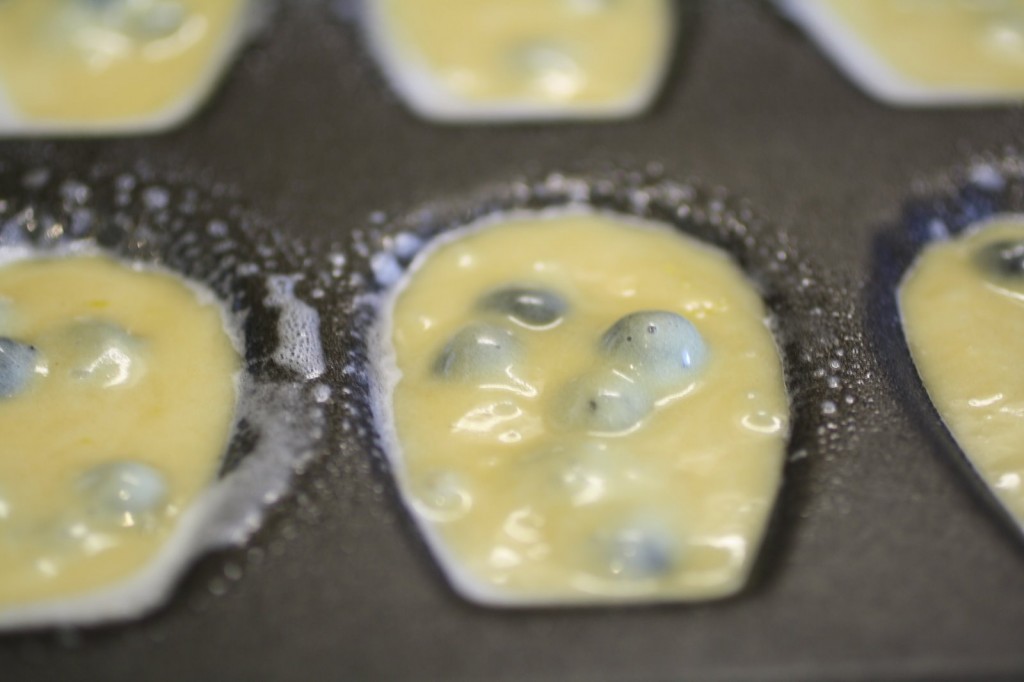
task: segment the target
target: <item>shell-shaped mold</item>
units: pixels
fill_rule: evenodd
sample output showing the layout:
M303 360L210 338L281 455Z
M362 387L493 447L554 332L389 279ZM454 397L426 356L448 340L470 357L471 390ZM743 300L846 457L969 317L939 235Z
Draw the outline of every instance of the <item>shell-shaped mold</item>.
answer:
M923 189L905 206L901 221L881 234L876 251L876 269L870 303L877 311L875 334L887 355L903 360L892 364L893 373L904 389L907 404L949 462L956 463L982 499L1003 518L1018 538L1024 525L1024 463L1019 446L1024 420L1018 408L1024 398L1013 378L1021 360L1019 335L1024 328L1020 278L1024 238L1024 180L1020 163L1015 156L979 160L941 180L937 189Z
M668 68L675 33L676 7L666 0L555 0L367 0L360 5L362 23L371 49L393 88L418 115L434 121L463 122L621 118L639 114L651 104Z
M286 495L294 477L307 467L324 432L322 388L316 381L326 371L318 311L298 294L306 277L295 250L221 192L211 195L187 186L158 183L144 173L91 173L81 178L61 178L54 171L0 166L0 262L15 265L22 259L81 259L99 255L130 266L137 272L165 272L183 278L202 300L217 302L242 366L234 378L236 401L228 442L212 480L183 508L175 509L156 549L129 575L51 597L0 605L0 630L82 624L136 617L167 601L180 575L201 555L215 549L243 545L260 526L269 506ZM81 506L84 530L72 528L67 544L74 544L78 531L121 529L143 532L174 497L175 483L158 466L138 459L140 453L116 453L67 482L68 504ZM150 341L111 323L74 319L68 327L55 330L54 342L71 348L67 361L47 355L42 343L37 356L3 346L4 357L54 372L60 368L89 391L119 391L124 384L160 371L147 361L156 353ZM16 485L0 480L0 542L34 541L43 528L17 523ZM0 337L22 330L21 308L7 300L0 307ZM24 372L0 370L5 393L36 388Z
M158 132L180 125L204 103L246 41L263 25L267 12L266 0L11 0L0 4L0 136L137 134Z
M1024 96L1024 11L1016 2L944 2L892 0L776 0L783 13L799 24L843 72L871 96L893 105L912 106L958 105L963 106L1019 102Z
M406 509L454 588L464 597L493 606L565 605L716 599L740 591L752 571L780 484L787 449L801 460L810 448L827 447L842 409L819 408L827 394L824 374L817 371L837 351L820 326L820 280L786 235L767 229L744 204L688 184L618 173L612 179L553 176L536 184L516 182L471 203L432 205L385 226L357 232L353 249L372 278L355 324L375 326L366 341L370 364L367 399L374 410L382 453ZM735 352L767 372L764 384L735 388L741 404L728 427L706 429L702 400L724 382L752 379L755 370L729 371ZM724 297L744 312L749 329L723 334L715 308L694 302L730 275ZM740 460L754 452L747 435L767 447L756 466L726 475L714 484L717 454L730 450ZM646 270L636 261L636 242L651 240L664 247ZM456 365L453 356L468 352L474 372L437 372ZM421 279L443 281L445 294L437 299L420 287ZM523 324L522 303L537 308L537 324ZM636 447L639 438L667 448L658 454ZM732 342L745 338L759 349L748 354ZM564 249L594 229L602 237ZM492 239L501 242L493 252L475 245ZM572 271L593 267L589 284ZM614 274L593 274L622 263L625 270ZM699 412L704 415L685 429L675 429ZM561 243L563 250L546 252L547 240ZM596 298L587 286L604 287Z

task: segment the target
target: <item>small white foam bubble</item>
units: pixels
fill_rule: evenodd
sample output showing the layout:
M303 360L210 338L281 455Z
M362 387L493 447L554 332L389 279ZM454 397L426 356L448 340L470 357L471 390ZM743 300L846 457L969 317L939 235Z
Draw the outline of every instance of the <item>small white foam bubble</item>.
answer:
M393 254L386 252L378 252L371 257L370 261L370 265L376 280L381 286L389 287L396 283L401 277L403 272L402 268Z
M215 220L210 221L207 226L207 231L209 235L218 238L226 237L228 233L228 226L226 222L222 220Z
M321 383L314 386L313 391L314 400L319 403L325 403L330 400L332 392L330 386Z
M30 233L38 226L34 211L30 209L25 209L9 218L0 224L0 245L6 249L13 247L28 247L30 243Z
M340 278L344 273L344 269L347 262L347 259L344 253L340 252L333 252L328 255L328 260L331 265L330 275L336 279Z
M948 238L949 234L949 228L944 222L938 219L934 219L928 223L928 235L931 240L939 240Z
M162 187L157 186L153 186L145 189L142 194L142 201L146 208L155 211L166 209L170 202L170 194L168 190Z
M91 194L90 188L86 185L80 182L72 180L63 182L60 188L61 197L65 201L79 206L85 204L88 200Z
M282 366L295 371L307 379L314 379L323 375L326 370L326 361L320 337L320 315L315 309L295 296L294 287L300 276L275 275L267 278L268 293L264 304L279 310L278 327L278 345L273 354L273 360Z
M95 218L95 214L92 209L82 207L78 207L71 212L68 224L68 229L71 236L81 236L86 234L93 226Z
M132 174L120 174L115 181L115 188L120 193L129 193L137 186L137 179Z
M969 171L969 178L971 183L986 190L995 191L1000 191L1005 187L1006 181L1004 177L997 168L991 164L985 163L980 163L971 167Z
M409 232L401 232L395 235L393 253L399 258L404 259L408 259L415 255L420 249L423 243L421 238Z

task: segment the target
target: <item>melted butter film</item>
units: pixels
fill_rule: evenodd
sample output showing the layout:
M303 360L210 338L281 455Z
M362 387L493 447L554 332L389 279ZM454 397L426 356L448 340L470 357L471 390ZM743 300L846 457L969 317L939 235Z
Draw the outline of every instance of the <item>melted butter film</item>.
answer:
M376 10L392 48L400 52L404 59L424 66L424 76L448 94L470 103L504 102L569 105L616 103L633 97L660 76L671 40L672 8L663 0L375 0Z
M901 76L919 85L939 87L954 87L965 91L982 90L1024 95L1024 0L824 0L830 7Z
M180 102L210 74L211 64L239 22L245 7L244 0L0 0L0 85L15 111L31 120L58 122L100 122L124 120L160 113Z
M1016 378L1021 364L1020 340L1024 331L1024 216L1000 218L958 239L929 245L902 283L899 298L903 327L915 364L933 404L972 465L1018 524L1024 525L1024 451L1019 447L1024 437L1024 389Z
M781 364L759 295L725 253L665 228L589 213L511 217L500 224L466 232L422 255L394 298L387 339L393 345L397 382L390 397L394 428L393 463L404 498L455 585L469 597L489 603L572 603L713 598L734 593L744 584L779 486L788 430L788 405Z
M154 560L183 513L215 479L232 429L239 360L218 305L175 276L160 272L134 269L103 257L76 256L63 258L18 260L0 267L0 449L0 611L32 604L56 602L94 592L130 577Z

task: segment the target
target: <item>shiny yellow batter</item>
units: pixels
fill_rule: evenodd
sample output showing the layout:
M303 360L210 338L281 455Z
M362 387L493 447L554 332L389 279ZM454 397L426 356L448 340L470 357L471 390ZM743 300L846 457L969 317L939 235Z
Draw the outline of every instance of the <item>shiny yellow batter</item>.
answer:
M0 86L16 112L28 120L72 123L120 121L160 113L181 101L208 75L212 61L244 12L245 0L116 0L104 3L100 0L0 0Z
M916 366L931 399L941 417L976 470L1017 522L1024 526L1024 384L1024 353L1020 344L1024 336L1024 270L1014 274L1013 259L1005 260L1002 266L993 257L993 245L1024 244L1024 217L1003 217L957 240L935 243L926 249L902 283L899 298L904 330Z
M981 90L1024 94L1024 0L821 0L829 6L900 75L916 84L927 86L961 88L966 92Z
M64 258L20 260L0 267L0 297L8 314L0 318L0 342L36 349L29 375L11 383L12 368L0 369L0 570L0 610L76 597L129 578L150 562L175 528L180 516L215 478L232 428L240 360L227 333L221 308L172 274L135 269L103 257L77 256Z
M627 99L661 74L672 33L672 7L663 0L372 0L393 48L410 60L425 65L428 76L447 93L470 102L521 102L572 104L599 104Z
M392 455L402 494L456 585L469 596L490 603L580 603L625 600L703 599L727 595L741 588L756 553L779 485L788 430L788 406L779 354L767 326L764 302L725 253L667 229L594 213L567 213L550 216L527 215L465 234L422 257L395 297L388 336L400 374L391 403L397 444ZM698 332L706 348L682 374L650 372L609 352L606 339L616 321L642 310L684 317ZM546 292L565 303L560 319L525 321L488 302L510 286ZM458 337L485 324L512 354L494 367L460 364ZM630 397L607 413L608 423L588 412L587 390L604 386Z

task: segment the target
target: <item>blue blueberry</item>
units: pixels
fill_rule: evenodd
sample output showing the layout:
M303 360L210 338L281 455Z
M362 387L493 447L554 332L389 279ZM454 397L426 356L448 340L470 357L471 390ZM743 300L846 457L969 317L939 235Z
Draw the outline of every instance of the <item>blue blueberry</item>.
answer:
M473 506L473 498L467 481L458 473L451 471L441 471L431 475L423 481L418 494L418 508L423 514L436 521L452 521L464 515Z
M447 379L464 380L499 378L507 375L507 371L521 359L523 350L519 341L511 331L490 324L478 323L463 328L445 345L434 364L434 373Z
M138 36L144 39L155 39L164 38L177 32L184 24L188 13L182 3L172 0L152 0L145 8L140 10L132 23L133 32Z
M63 330L51 345L45 346L50 352L54 368L66 369L72 378L102 387L110 387L128 384L136 380L144 369L142 354L143 343L123 328L113 323L100 320L82 320Z
M601 535L599 539L605 570L614 577L630 580L647 580L660 578L669 574L675 569L677 562L677 544L675 538L665 529L650 523L628 523L608 533Z
M706 361L708 350L700 332L687 319L673 312L661 311L641 311L624 316L605 332L600 342L601 350L616 366L624 369L642 381L659 385L675 383L685 379Z
M557 420L571 428L583 429L589 432L614 433L629 430L638 424L653 410L653 402L647 390L642 386L619 373L609 370L588 373L571 382L560 397L560 401L557 407Z
M184 25L187 15L186 7L177 0L79 0L80 5L87 11L97 15L96 19L103 24L142 40L151 40L169 37Z
M11 398L25 390L33 378L36 369L38 353L35 348L6 337L0 337L0 399Z
M91 514L105 521L124 526L132 526L159 511L167 496L167 484L164 476L155 468L145 463L134 461L116 461L100 464L87 471L78 479L77 488Z
M529 328L542 328L549 327L559 322L564 316L568 306L565 300L555 292L546 289L526 287L509 287L494 291L483 298L480 303L481 308L504 315L516 323Z

